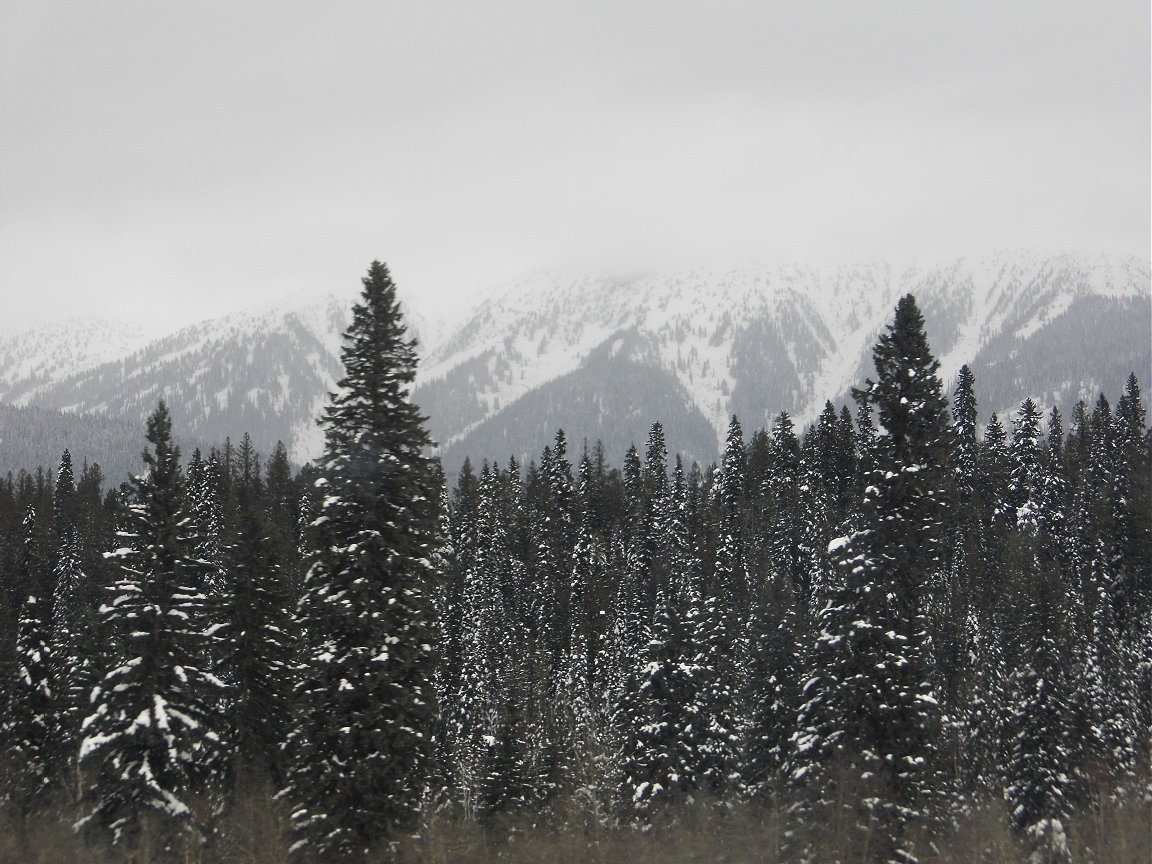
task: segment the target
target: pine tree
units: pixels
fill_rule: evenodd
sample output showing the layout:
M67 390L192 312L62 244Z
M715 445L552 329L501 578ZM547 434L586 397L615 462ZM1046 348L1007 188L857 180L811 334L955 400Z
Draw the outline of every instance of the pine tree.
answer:
M423 452L430 443L418 410L409 398L416 367L415 343L407 340L394 285L386 266L374 261L363 281L362 301L355 305L342 354L346 374L324 415L326 446L317 485L325 494L314 527L314 543L299 609L307 643L296 688L297 724L288 741L293 762L284 796L293 805L294 851L315 855L362 855L415 826L430 766L431 736L437 709L432 681L434 663L431 555L435 538L437 498L430 462Z
M1146 427L1147 413L1137 379L1133 373L1127 380L1124 394L1117 404L1115 417L1117 470L1115 476L1115 519L1116 527L1112 553L1116 571L1116 583L1112 592L1121 630L1125 634L1138 629L1137 624L1152 615L1152 518L1148 518L1152 510L1152 440Z
M607 561L605 550L593 527L595 522L592 466L586 451L580 465L577 497L581 517L571 558L569 643L561 674L562 753L564 774L570 779L573 803L595 824L610 805L613 795L611 769L607 755L611 745L608 739L608 716L600 664L603 658L600 651L603 634L599 625L594 593L602 584Z
M914 861L909 825L919 821L934 822L941 779L937 773L936 740L940 710L932 686L934 671L924 606L926 584L942 557L942 475L947 437L946 403L916 303L910 294L899 302L894 320L872 351L878 378L856 397L875 405L883 433L874 443L860 530L830 544L845 584L821 615L822 630L809 660L811 666L794 742L797 752L794 776L813 794L818 812L834 808L841 776L850 778L863 805L863 847L868 860Z
M55 773L53 761L56 756L51 747L56 720L51 677L52 668L48 632L49 605L33 595L29 595L20 612L16 643L16 678L9 686L9 700L3 723L3 735L11 761L11 792L21 817L44 809ZM34 511L29 507L28 514L33 515Z
M1062 680L1059 641L1064 622L1059 600L1065 592L1058 573L1049 563L1035 565L1035 575L1029 582L1034 595L1027 600L1021 635L1025 640L1025 651L1013 676L1010 727L1010 745L1007 762L1008 784L1005 791L1013 827L1032 847L1031 861L1035 864L1058 864L1072 861L1066 833L1066 820L1070 810L1071 767L1067 744L1068 707L1066 703L1066 682Z
M785 412L781 412L774 421L771 429L772 443L769 476L767 482L771 490L768 496L769 518L765 537L771 562L777 572L788 575L802 596L808 593L809 585L799 548L802 529L800 509L800 444L796 437L791 417Z
M58 472L54 505L54 522L58 545L54 576L55 585L51 614L51 643L52 693L54 704L53 744L55 772L74 801L82 794L82 779L79 769L77 742L80 736L80 725L88 709L88 698L95 684L100 661L94 624L93 587L83 564L76 491L70 453L65 449Z
M962 503L971 501L976 489L978 444L977 437L977 407L974 375L968 365L963 365L958 374L953 398L952 413L953 420L951 463Z
M212 453L207 461L202 460L199 450L195 450L189 463L187 473L187 488L190 516L197 541L196 556L210 565L210 569L205 576L205 590L217 595L224 590L225 577L223 565L225 554L223 535L224 514L223 509L221 471L216 455Z
M1014 523L1020 530L1036 530L1037 511L1042 477L1040 467L1041 412L1030 398L1023 401L1015 424L1011 447L1009 453L1012 465L1006 499L1003 503L1007 513L1005 520L1010 524Z
M745 459L742 428L734 415L730 421L719 484L720 536L713 575L699 599L699 612L694 615L693 646L698 653L694 659L698 703L696 707L697 776L700 787L719 799L742 788L739 767L740 734L747 721L740 716L739 695L743 690L747 659L746 635L742 632L748 619L747 599L749 588L740 508L743 496Z
M696 643L700 600L697 592L690 587L681 601L661 591L650 642L644 647L636 676L637 682L635 724L623 754L624 795L634 817L643 823L657 818L663 810L666 818L675 818L675 805L690 801L703 780L702 772L711 768L713 754L707 740L709 718L699 715L702 701L700 670L695 659L701 654Z
M1000 529L1015 525L1015 512L1011 512L1011 519L1007 518L1009 510L1006 504L1012 467L1007 444L1007 435L997 415L993 412L985 429L984 444L978 464L978 487L983 505L982 524L986 527L995 521Z
M286 448L281 441L277 441L266 466L264 484L264 512L274 553L282 562L288 560L292 554L295 536L296 504L298 496Z
M290 724L290 674L294 645L290 613L292 596L275 547L269 538L268 525L253 500L240 505L227 551L225 582L219 601L220 641L218 668L227 671L229 739L233 756L232 779L234 783L282 781L282 745Z
M202 590L208 565L194 557L196 538L191 535L178 449L171 444L171 416L162 400L148 421L146 437L153 450L142 453L148 473L133 479L126 528L118 535L123 546L111 554L120 567L120 576L100 610L103 626L114 635L107 670L91 695L91 714L83 721L80 760L90 767L89 812L80 824L108 829L114 842L148 855L173 855L180 836L202 835L205 827L193 812L191 795L218 781L222 750L217 709L223 684L205 669L211 648L207 602Z

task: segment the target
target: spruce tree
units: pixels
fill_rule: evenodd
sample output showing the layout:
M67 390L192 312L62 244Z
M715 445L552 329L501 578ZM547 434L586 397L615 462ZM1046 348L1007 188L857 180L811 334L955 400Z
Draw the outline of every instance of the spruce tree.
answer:
M697 741L696 771L700 787L719 799L742 788L738 756L745 719L740 716L739 696L743 689L747 657L746 635L743 631L748 620L747 599L749 588L740 508L743 495L745 462L742 430L737 416L730 419L719 486L720 534L712 578L700 593L699 610L693 617L697 700L695 724Z
M770 490L767 495L769 516L765 532L765 539L770 560L775 570L791 579L798 593L805 596L809 590L808 575L803 565L799 547L802 528L800 508L800 444L796 437L792 419L786 412L781 412L774 420L771 431L772 443L770 454L769 474L765 481Z
M1011 462L1011 472L1007 490L1007 497L1002 506L1006 508L1005 523L1016 525L1021 530L1035 530L1042 477L1040 467L1041 411L1029 397L1022 403L1015 425L1009 454Z
M586 452L580 464L577 492L580 516L575 545L572 552L569 605L570 629L567 652L561 672L560 704L562 721L563 769L570 782L573 803L591 819L596 820L610 804L615 790L611 789L612 778L607 756L608 751L606 702L600 666L602 633L599 625L594 592L602 585L607 556L601 540L594 533L594 507L591 463Z
M11 781L10 792L20 815L25 816L44 809L56 771L55 756L51 747L56 719L56 709L51 688L51 658L48 634L49 604L30 594L20 612L16 644L16 678L9 686L9 700L3 724L4 737L10 758Z
M975 378L968 365L963 365L958 373L952 407L952 452L950 461L961 502L969 502L974 494L978 470L977 463L978 442L977 437L977 404L975 394Z
M206 827L192 808L192 795L218 783L222 749L218 711L223 684L206 670L212 644L204 584L210 566L195 557L197 538L191 534L178 449L171 442L171 418L162 400L147 422L147 439L152 449L143 452L147 473L133 479L125 529L118 534L121 547L111 554L121 571L100 611L103 627L113 635L107 670L93 691L89 714L82 725L81 761L91 768L87 814L80 824L109 830L113 841L146 856L173 856L183 837L203 837Z
M432 679L434 665L431 551L435 540L438 498L430 462L423 452L430 444L420 413L409 397L416 369L415 343L408 339L388 267L374 261L363 281L363 292L345 336L342 356L346 374L323 417L326 445L317 486L323 492L299 612L307 642L295 691L298 723L287 741L293 763L284 795L291 804L296 853L363 856L415 826L430 767L431 736L437 711Z
M220 641L218 667L226 671L230 694L227 706L229 736L233 755L232 782L281 782L283 757L281 747L290 725L290 673L294 642L290 611L292 594L279 559L277 548L269 538L268 524L253 500L241 504L227 549L224 586L219 604Z
M680 601L661 591L649 643L644 647L637 673L634 726L622 756L624 779L623 794L634 818L643 823L658 817L676 818L674 806L689 801L704 779L701 775L714 762L708 740L709 718L701 715L701 670L696 662L701 653L696 643L700 598L691 584Z
M937 795L941 793L936 754L939 708L933 688L932 654L924 606L927 583L942 557L943 470L947 445L946 401L915 301L910 294L899 301L894 320L872 351L878 379L856 394L859 400L874 405L882 431L871 454L860 529L829 545L845 583L821 614L821 632L809 659L810 669L794 743L797 752L794 775L811 793L817 813L835 809L845 781L861 805L862 850L869 861L915 861L910 826L923 820L930 825L938 814Z
M1072 860L1068 844L1066 819L1070 812L1071 760L1068 750L1068 725L1067 682L1061 666L1060 641L1065 622L1060 603L1066 592L1057 570L1050 559L1031 563L1032 573L1018 637L1024 641L1024 650L1012 678L1012 702L1009 713L1009 741L1005 795L1013 828L1032 846L1031 860L1039 864L1061 864Z
M58 546L54 576L55 585L51 614L51 645L52 695L55 704L53 734L54 770L74 801L82 794L77 742L80 735L80 725L88 708L88 697L96 681L99 659L97 634L94 626L93 587L84 566L75 488L70 453L66 450L62 456L54 499L54 523Z

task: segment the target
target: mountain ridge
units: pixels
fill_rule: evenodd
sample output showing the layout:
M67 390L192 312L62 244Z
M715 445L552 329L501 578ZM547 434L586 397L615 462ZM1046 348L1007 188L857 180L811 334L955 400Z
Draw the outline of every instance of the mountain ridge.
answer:
M748 431L767 425L779 411L788 411L799 426L814 420L827 400L843 404L871 372L870 351L900 295L915 293L946 386L964 362L975 372L982 418L1013 410L1025 396L1069 410L1076 400L1119 390L1129 370L1145 381L1152 376L1150 265L1141 258L1097 253L1002 253L922 267L878 261L820 267L797 264L591 275L570 271L538 271L491 290L451 327L400 293L421 360L414 395L450 472L467 455L478 458L530 457L553 437L562 417L570 441L608 437L619 450L656 420L684 431L685 442L669 441L704 462L715 457L732 413ZM352 290L295 298L190 325L156 338L118 322L63 323L0 337L0 402L50 411L141 421L164 395L184 441L202 447L248 431L263 453L282 439L298 464L318 455L324 442L316 420L342 373L338 349L356 297ZM638 388L634 398L610 385L616 376ZM636 417L636 411L664 411L667 416ZM700 430L711 427L711 445Z

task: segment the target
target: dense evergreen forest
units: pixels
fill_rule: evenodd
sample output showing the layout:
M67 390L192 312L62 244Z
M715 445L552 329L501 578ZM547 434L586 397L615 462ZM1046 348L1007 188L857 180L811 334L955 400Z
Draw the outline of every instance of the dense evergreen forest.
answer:
M4 683L1 859L19 861L491 861L1148 861L1152 847L1152 432L1135 375L1116 401L1059 409L1023 400L1015 417L980 419L967 366L948 400L914 298L905 296L873 351L875 379L862 383L852 408L828 405L816 424L799 431L786 413L748 436L733 416L720 465L682 464L659 424L615 466L602 446L573 446L561 430L532 463L469 462L447 489L410 393L417 357L403 327L387 267L372 264L344 346L345 379L324 416L325 458L295 474L282 447L264 459L247 438L182 459L162 401L147 423L141 476L110 490L98 465L60 464L0 481L0 677Z

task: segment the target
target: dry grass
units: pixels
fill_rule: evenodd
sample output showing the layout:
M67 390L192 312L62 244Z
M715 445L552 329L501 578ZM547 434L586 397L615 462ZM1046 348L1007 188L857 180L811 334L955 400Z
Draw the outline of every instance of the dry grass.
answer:
M783 864L787 861L784 827L777 811L748 808L722 813L703 806L678 811L676 819L646 829L586 827L570 830L510 823L491 829L449 818L432 819L421 837L406 839L367 860L400 864L723 864ZM133 864L279 864L287 860L286 809L261 794L239 799L217 820L215 837L206 846L189 849L177 855L137 856ZM1152 860L1152 807L1146 802L1122 806L1110 804L1073 819L1069 829L1075 861L1103 864L1149 864ZM96 846L73 833L66 818L13 819L9 811L0 823L0 864L73 864L119 864L133 860L124 850ZM1009 833L1003 803L993 802L968 816L953 834L917 845L923 864L1015 864L1028 860L1027 850ZM804 837L814 861L824 863L866 861L867 837L846 825L821 824Z

